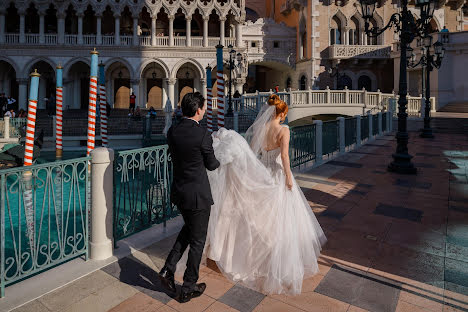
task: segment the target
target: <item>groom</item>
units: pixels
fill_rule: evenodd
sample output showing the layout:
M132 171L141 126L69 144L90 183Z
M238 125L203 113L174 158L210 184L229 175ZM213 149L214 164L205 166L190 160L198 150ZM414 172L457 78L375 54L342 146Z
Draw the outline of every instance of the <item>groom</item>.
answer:
M179 124L171 127L167 134L169 149L172 157L174 172L171 194L171 200L178 208L182 215L185 224L180 232L163 268L159 274L159 278L164 286L172 292L176 292L174 277L177 263L188 246L189 250L186 270L184 274L180 298L180 302L187 302L203 293L206 287L205 283L196 284L199 276L199 267L206 238L211 206L213 202L210 186L206 170L215 170L220 164L214 155L211 134L198 124L203 118L205 112L204 97L198 92L185 94L181 104L183 118Z

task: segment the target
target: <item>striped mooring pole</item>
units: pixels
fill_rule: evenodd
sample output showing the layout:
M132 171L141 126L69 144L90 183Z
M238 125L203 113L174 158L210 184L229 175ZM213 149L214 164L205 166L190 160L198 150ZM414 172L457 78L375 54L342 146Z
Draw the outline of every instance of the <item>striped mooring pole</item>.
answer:
M212 69L210 65L209 64L206 68L207 84L207 127L209 132L213 132L213 116L212 97L212 82L211 75Z
M95 146L95 140L96 118L96 109L97 91L98 69L98 53L95 48L94 50L90 52L91 56L90 81L89 97L88 118L87 144L87 155L88 157Z
M107 125L108 121L107 116L107 106L106 91L105 70L104 65L101 60L101 62L99 65L99 85L100 103L99 101L100 109L100 123L102 143L102 147L108 147Z
M63 155L62 131L63 123L63 67L59 64L56 68L57 71L56 76L56 159L61 159Z
M224 126L224 98L225 94L224 89L223 63L223 45L220 44L216 46L217 52L217 104L218 108L217 109L218 129Z

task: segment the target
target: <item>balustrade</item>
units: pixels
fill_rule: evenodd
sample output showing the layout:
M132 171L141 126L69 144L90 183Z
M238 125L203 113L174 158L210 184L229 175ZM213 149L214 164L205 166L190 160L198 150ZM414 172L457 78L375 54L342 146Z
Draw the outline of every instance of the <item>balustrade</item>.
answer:
M45 34L45 44L50 45L56 45L57 43L57 34Z
M186 45L186 37L184 36L175 36L174 39L174 46L181 47L187 46Z
M133 36L129 36L125 35L124 36L120 36L120 39L121 45L126 46L131 46L133 42Z
M203 45L203 37L193 37L191 38L192 40L192 46L195 47L202 47Z
M65 35L65 44L68 45L75 45L77 44L77 40L78 36L76 35Z
M15 44L19 43L19 34L14 34L9 33L5 34L5 43L8 44Z
M111 46L115 44L115 37L111 35L106 35L102 36L102 44L107 46Z
M96 45L96 36L94 35L83 35L83 44L88 45L94 45L92 46Z
M151 36L140 36L139 38L139 42L140 46L151 46Z
M26 44L39 44L39 34L26 34L25 36L26 42L25 40Z

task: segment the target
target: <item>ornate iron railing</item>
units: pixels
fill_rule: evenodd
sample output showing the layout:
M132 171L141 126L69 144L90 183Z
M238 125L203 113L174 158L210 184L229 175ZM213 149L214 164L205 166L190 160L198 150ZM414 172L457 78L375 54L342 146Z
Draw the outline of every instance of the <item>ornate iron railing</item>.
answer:
M8 285L64 262L79 256L88 257L88 238L89 190L88 165L89 157L10 169L0 170L1 214L1 260L0 265L1 293L4 297L4 288Z
M357 119L353 117L354 118L346 118L345 121L345 147L349 147L352 145L357 143Z
M365 115L367 116L362 116L361 123L361 141L365 141L364 140L369 138L369 116Z
M168 152L168 146L164 145L119 152L118 151L114 165L114 242L118 240L140 231L148 228L155 224L164 222L178 215L178 210L170 203L170 190L172 178L172 165Z
M290 144L289 149L290 159L290 163L293 168L308 162L316 159L316 129L315 125L306 125L302 126L291 128L290 133Z
M378 130L379 124L378 115L376 114L374 115L372 115L372 135L374 136L378 134Z
M23 133L25 133L25 128L27 123L27 119L25 118L10 118L10 136L19 136Z
M327 154L328 155L332 154L337 151L339 150L339 122L336 120L332 121L323 122L322 135L322 137L323 155Z

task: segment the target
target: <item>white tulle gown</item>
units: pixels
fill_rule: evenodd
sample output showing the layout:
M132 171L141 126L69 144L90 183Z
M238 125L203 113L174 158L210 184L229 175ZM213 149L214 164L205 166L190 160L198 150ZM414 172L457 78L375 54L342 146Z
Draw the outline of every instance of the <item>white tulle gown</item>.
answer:
M262 150L260 155L255 154L245 139L236 132L223 128L214 135L213 142L215 154L221 165L217 170L208 173L214 199L210 219L207 237L206 252L208 257L216 262L223 274L232 281L241 283L260 292L271 294L297 294L301 293L303 279L318 272L317 260L326 238L304 195L295 180L291 191L286 186L279 148L269 151Z

